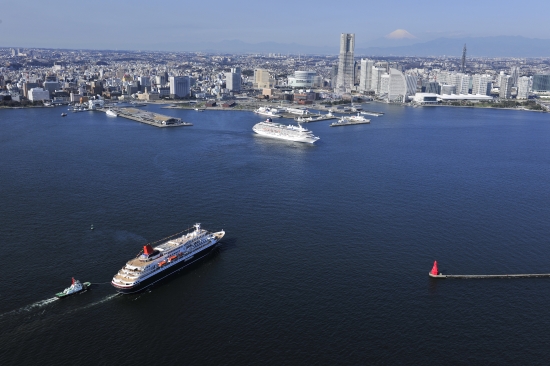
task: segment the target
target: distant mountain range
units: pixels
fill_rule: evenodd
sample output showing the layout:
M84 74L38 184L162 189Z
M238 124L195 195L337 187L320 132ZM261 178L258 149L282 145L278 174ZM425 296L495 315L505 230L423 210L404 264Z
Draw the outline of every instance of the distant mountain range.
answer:
M442 55L461 57L463 45L467 44L467 55L481 57L550 57L550 39L539 39L516 36L496 36L491 37L445 38L440 38L425 42L421 42L408 45L381 47L369 47L357 45L355 51L355 55L360 56L444 56ZM225 40L218 42L190 43L182 44L171 44L170 46L183 51L200 51L218 53L251 53L314 54L337 55L339 48L339 44L329 47L321 47L302 45L294 43L278 43L274 42L248 43L238 40Z

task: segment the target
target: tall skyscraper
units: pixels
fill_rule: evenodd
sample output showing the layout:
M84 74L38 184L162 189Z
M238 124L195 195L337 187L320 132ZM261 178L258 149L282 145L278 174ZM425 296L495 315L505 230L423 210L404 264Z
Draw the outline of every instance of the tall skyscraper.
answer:
M230 73L225 73L226 79L226 88L231 91L238 92L241 90L241 68L239 67L235 67L237 68L232 68Z
M173 98L180 98L188 96L190 93L190 80L189 76L175 76L169 77L170 91L170 96Z
M502 99L508 99L511 97L512 79L510 75L500 75L500 84L499 97Z
M361 59L361 72L360 81L359 85L360 85L359 89L361 92L365 92L371 90L372 79L372 75L373 71L372 69L374 65L374 61L373 60L365 59Z
M338 65L333 65L331 69L331 86L332 88L336 88L337 83L338 69Z
M512 85L513 86L518 86L518 82L519 74L520 70L518 66L512 66L510 72L511 70Z
M342 33L340 39L340 48L338 70L337 84L337 88L341 91L351 91L354 84L354 42L355 36L354 34Z
M528 99L529 94L530 78L526 76L518 77L518 81L517 86L518 87L517 94L517 99Z

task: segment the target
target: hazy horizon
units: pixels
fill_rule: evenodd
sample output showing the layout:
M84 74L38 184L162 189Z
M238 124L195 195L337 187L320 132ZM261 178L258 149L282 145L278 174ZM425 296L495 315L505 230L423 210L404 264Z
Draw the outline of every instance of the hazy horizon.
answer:
M506 0L498 2L498 6L466 0L441 7L425 0L419 0L412 4L391 6L377 2L352 1L341 7L328 2L308 1L299 3L283 1L275 5L261 6L249 0L240 1L237 5L215 0L206 6L200 2L185 3L169 0L159 3L117 3L98 0L93 4L52 0L47 3L32 1L11 3L0 16L0 43L3 47L132 50L184 51L182 47L189 44L235 40L253 44L262 42L293 43L315 47L334 47L336 53L340 32L356 33L356 48L371 47L389 47L424 42L443 37L461 38L465 37L520 36L530 38L548 39L549 28L546 16L550 10L550 4L525 0L519 8L516 2Z

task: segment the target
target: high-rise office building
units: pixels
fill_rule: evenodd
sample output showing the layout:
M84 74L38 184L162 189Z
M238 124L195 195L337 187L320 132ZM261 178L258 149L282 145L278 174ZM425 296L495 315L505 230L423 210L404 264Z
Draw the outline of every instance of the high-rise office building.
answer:
M162 75L157 75L155 78L155 83L158 87L162 87L166 85L167 79L166 79L164 74L160 74Z
M502 99L508 99L511 97L512 79L510 75L500 75L500 82L499 97Z
M333 65L331 69L331 86L332 88L336 88L337 83L338 69L338 65Z
M372 78L374 62L373 60L365 59L361 59L361 67L359 89L361 92L365 92L371 90Z
M412 96L416 94L418 79L416 75L412 75L408 74L405 77L407 87L407 91L406 95L408 96Z
M523 76L518 78L517 89L517 99L528 99L529 94L530 78L526 76Z
M258 89L270 88L271 87L273 83L273 79L270 78L270 75L268 71L264 69L255 69L254 72L254 87Z
M389 92L390 80L390 75L387 73L385 73L381 75L380 80L380 85L379 94L377 94L381 97L387 97L387 96Z
M541 92L545 92L550 91L550 74L537 74L533 76L533 83L532 90L534 91Z
M512 85L513 87L518 86L518 82L519 74L520 70L518 66L513 66L510 71L510 75L512 79Z
M186 97L190 95L190 80L189 76L173 76L169 78L170 90L170 98L181 98Z
M230 73L226 73L225 75L226 79L226 88L231 91L235 92L239 92L241 89L241 68L239 67L234 67L236 68L232 68Z
M475 74L472 78L472 94L477 95L490 95L491 87L491 76L489 75L485 75Z
M387 100L391 102L404 102L407 94L407 81L404 74L400 71L394 68L390 68L389 78L389 82Z
M371 85L370 89L374 91L376 95L382 94L381 93L381 78L386 72L386 68L373 66L372 68Z
M470 76L463 73L456 73L451 76L451 77L453 81L451 84L456 86L456 94L468 94L470 83Z
M337 88L341 91L351 91L354 85L354 42L355 36L354 34L342 33L340 39L340 48L338 70L337 84Z

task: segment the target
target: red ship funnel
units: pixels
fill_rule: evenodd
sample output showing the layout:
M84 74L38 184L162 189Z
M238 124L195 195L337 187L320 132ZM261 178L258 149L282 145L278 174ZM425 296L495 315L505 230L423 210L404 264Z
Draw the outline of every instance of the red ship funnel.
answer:
M75 284L75 280L73 276L72 278L72 284L74 285Z
M430 274L438 276L437 275L439 274L437 265L437 261L434 261L434 264L432 269L430 273Z
M153 254L153 247L152 249L151 245L147 244L148 245L145 245L143 249L144 253L144 254L149 255Z

